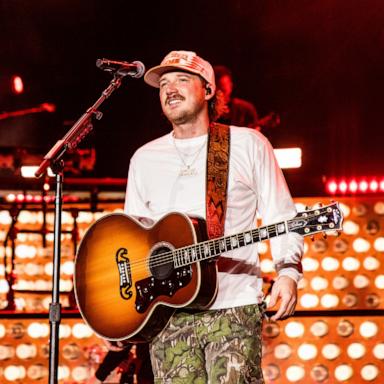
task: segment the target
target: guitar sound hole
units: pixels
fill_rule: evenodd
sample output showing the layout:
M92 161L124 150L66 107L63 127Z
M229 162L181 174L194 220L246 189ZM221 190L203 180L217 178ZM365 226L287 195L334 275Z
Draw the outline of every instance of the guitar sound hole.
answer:
M160 246L155 249L152 252L150 260L150 269L152 274L156 279L161 280L165 279L171 275L174 269L173 261L172 256L168 254L171 248L166 246Z

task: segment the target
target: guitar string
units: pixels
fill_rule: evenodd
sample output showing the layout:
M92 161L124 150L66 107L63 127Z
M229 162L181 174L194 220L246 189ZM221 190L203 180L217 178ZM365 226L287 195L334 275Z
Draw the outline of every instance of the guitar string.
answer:
M219 242L224 239L228 240L231 236L230 235L224 237L213 239L208 240L197 244L192 244L179 248L175 250L169 251L162 253L159 257L152 261L147 258L143 258L136 261L131 261L131 266L138 267L141 263L145 269L149 263L149 267L156 267L167 264L174 261L175 252L179 252L182 253L182 250L195 247L200 247L205 244L211 247L215 242ZM247 232L252 232L252 235L258 235L262 229L266 229L269 233L271 229L276 229L277 223L260 228L256 228L252 230L236 235L232 235L235 237L242 236ZM255 242L247 244L248 245L255 244L264 240L270 239L268 237ZM312 216L308 215L305 219L307 220L319 216L317 215ZM315 227L319 224L310 224L305 227ZM309 233L304 235L307 236L312 233ZM204 260L194 260L197 261L205 261ZM292 221L296 219L292 219L288 221ZM322 232L320 230L316 232ZM243 239L243 237L240 239L239 240ZM215 247L212 248L215 250Z
M186 249L190 248L203 246L205 244L212 246L214 242L218 242L221 240L228 239L232 236L220 237L222 238L211 239L204 242L189 245L179 248L175 250L162 253L160 256L153 261L149 260L150 267L155 267L167 264L174 261L174 256L175 252L181 252ZM137 266L141 264L147 268L148 262L148 258L143 258L136 261L131 262L131 266ZM250 230L250 232L256 232L255 235L256 235L260 232L260 227L256 229ZM275 224L265 227L261 228L262 229L268 229L275 228ZM310 224L305 227L316 227L318 224ZM255 244L264 240L268 240L268 238L252 243L246 245ZM243 233L238 235L232 235L237 236L243 235ZM312 233L309 233L304 235L307 236ZM205 261L203 260L194 260L197 261ZM321 233L321 230L317 231ZM215 254L212 258L216 256Z

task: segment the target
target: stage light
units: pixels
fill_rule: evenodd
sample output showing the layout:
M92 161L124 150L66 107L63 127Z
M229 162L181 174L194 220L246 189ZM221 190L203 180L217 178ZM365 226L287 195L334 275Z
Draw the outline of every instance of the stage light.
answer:
M359 225L355 222L351 220L346 220L343 224L343 232L348 235L356 235L358 234L360 229Z
M329 326L328 325L325 321L320 320L313 323L310 328L310 331L314 336L319 337L323 337L327 335L329 330Z
M319 261L313 258L309 257L305 257L304 259L303 257L302 263L303 271L306 272L311 272L316 271L319 267Z
M364 345L360 343L355 342L350 344L347 349L347 355L354 360L362 358L365 354L366 353L366 349Z
M374 243L374 247L376 251L380 252L384 252L384 237L379 237L375 239Z
M316 291L325 290L328 286L328 281L326 278L319 276L317 276L312 279L310 284L313 290Z
M332 287L338 290L342 290L349 286L349 282L347 278L344 276L335 276L332 281Z
M18 75L14 75L11 79L11 88L13 93L15 94L19 94L23 93L24 89L24 84L22 78Z
M316 307L319 303L319 299L317 295L308 293L304 293L306 294L301 295L299 299L300 304L303 308L307 308L307 309Z
M360 267L360 261L356 258L351 256L347 256L349 257L344 258L342 262L342 266L344 270L349 271L355 271L359 269Z
M370 242L363 238L359 237L360 238L357 238L353 241L352 246L355 252L360 253L368 252L371 246Z
M351 366L346 364L341 364L335 368L335 373L334 371L335 378L339 381L346 381L350 379L353 375L353 370Z
M290 338L298 338L303 336L304 332L304 328L303 324L297 321L290 321L285 327L285 331L286 335Z
M321 304L324 308L333 308L338 306L339 302L339 298L337 295L333 294L326 294L322 296L320 300Z
M337 326L336 331L337 329L337 334L342 337L349 337L354 331L354 327L352 323L348 320L342 319L344 320L340 320Z
M297 351L297 353L300 359L304 361L311 360L315 358L316 358L318 351L317 352L317 347L313 344L308 343L304 343L300 345Z
M353 279L353 285L358 289L362 289L368 287L370 283L370 281L368 277L364 275L360 274L357 274Z
M26 370L24 366L20 365L8 365L4 370L3 374L7 381L18 381L24 379L26 376Z
M328 360L334 360L341 354L341 350L340 347L336 344L325 344L323 347L321 352L324 358L325 358Z
M336 182L334 181L332 181L327 184L327 189L329 193L334 194L337 192L338 186Z
M285 343L281 343L277 345L276 344L274 351L274 355L277 359L282 360L288 359L292 354L292 347L289 345Z
M20 359L29 359L33 358L37 356L37 349L35 344L27 343L21 343L23 344L19 344L16 348L16 356Z
M375 380L378 376L379 374L379 370L377 366L373 364L368 364L364 366L363 366L360 372L362 378L366 381L371 381Z
M329 372L327 367L323 365L317 365L313 367L310 373L311 378L317 383L321 383L328 379L329 377Z
M339 188L340 192L344 193L346 192L348 188L348 184L344 181L341 181L339 184Z
M288 381L293 382L297 382L303 379L305 375L305 371L303 367L298 365L291 365L293 366L289 366L286 371L286 377Z
M321 265L324 270L329 272L332 271L336 271L339 267L340 263L338 259L334 258L334 257L329 256L327 257L323 257L325 258L321 261Z
M384 360L384 343L377 343L373 349L373 354L375 357L376 358L380 360Z
M377 335L378 331L378 327L376 323L371 321L363 321L365 322L361 323L359 330L361 336L365 338L371 338Z
M36 166L24 165L20 167L21 175L24 178L35 178L35 172L38 170L39 166ZM48 167L47 170L47 174L49 177L53 177L55 176L50 167Z
M280 168L284 169L291 168L300 168L302 164L302 152L301 148L283 148L279 149L274 149L274 152L278 163L280 167Z

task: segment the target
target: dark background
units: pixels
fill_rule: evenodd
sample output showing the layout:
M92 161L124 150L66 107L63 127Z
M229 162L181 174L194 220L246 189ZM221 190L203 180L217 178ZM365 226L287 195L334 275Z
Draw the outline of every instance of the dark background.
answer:
M1 0L0 8L0 112L27 108L45 102L54 103L57 107L56 114L43 114L0 121L0 147L18 145L38 149L43 155L97 99L110 80L110 75L95 67L96 58L104 58L130 61L141 60L148 68L159 63L170 50L193 50L213 64L225 64L231 68L235 78L237 95L254 102L261 117L271 111L278 112L282 120L279 127L263 131L275 147L301 146L303 150L303 165L301 169L284 171L294 195L320 195L324 193L323 177L342 176L371 176L383 174L382 94L384 87L384 2L380 0L303 0L281 1L277 0L165 1L134 1L44 0L35 1ZM97 163L94 175L100 177L126 177L130 156L143 143L169 131L170 127L161 114L156 90L146 85L142 79L125 78L122 86L100 107L105 117L94 125L94 131L81 145L97 147ZM24 78L26 90L24 94L17 96L9 94L6 80L15 72Z

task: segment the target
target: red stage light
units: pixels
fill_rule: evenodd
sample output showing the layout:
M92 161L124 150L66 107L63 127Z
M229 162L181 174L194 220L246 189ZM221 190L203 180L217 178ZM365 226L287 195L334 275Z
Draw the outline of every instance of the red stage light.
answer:
M17 75L14 75L12 78L12 92L16 94L20 94L23 93L24 89L24 85L23 81L21 77Z
M379 180L373 177L367 180L367 177L355 178L348 179L332 179L326 182L326 191L330 194L338 194L353 193L351 194L362 193L364 194L369 193L375 193L384 192L384 179Z

